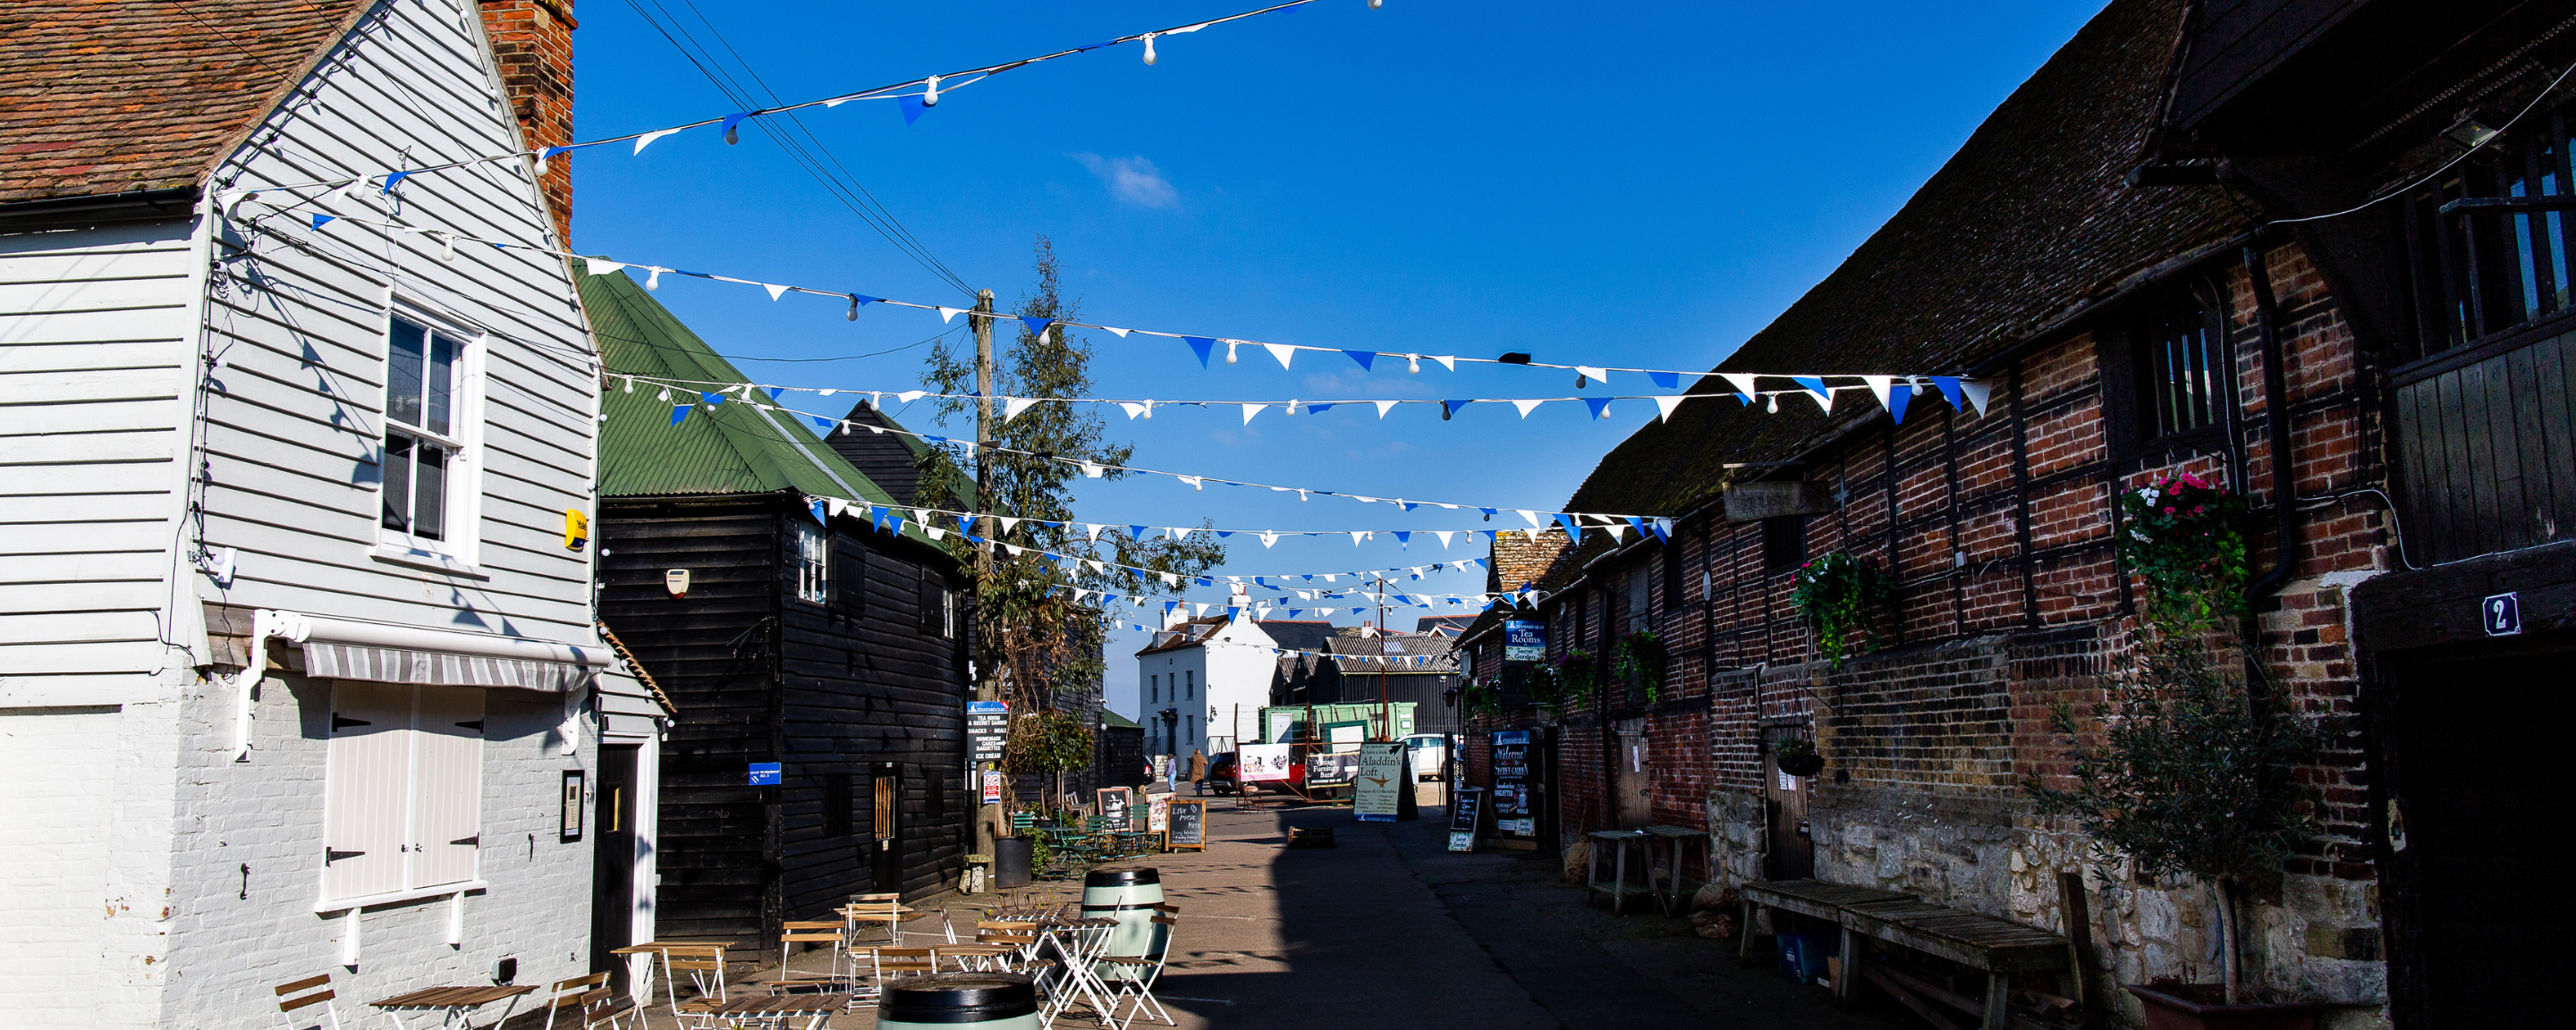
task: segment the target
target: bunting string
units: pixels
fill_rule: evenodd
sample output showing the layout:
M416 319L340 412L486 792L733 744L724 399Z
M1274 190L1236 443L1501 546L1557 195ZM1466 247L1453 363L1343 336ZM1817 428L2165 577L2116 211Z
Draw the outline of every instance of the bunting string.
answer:
M1555 524L1577 539L1584 528L1599 528L1618 537L1631 528L1660 536L1668 532L1672 520L1665 516L1547 511L1396 498L1234 480L1074 458L992 444L979 449L1075 467L1085 478L1101 478L1111 471L1168 477L1202 491L1209 484L1298 494L1302 502L1313 496L1335 497L1368 504L1388 504L1409 512L1426 506L1458 511L1475 510L1489 520L1507 510L1525 519L1533 536ZM713 410L726 403L743 403L762 412L779 412L795 416L819 434L846 433L857 427L875 434L911 437L932 444L978 445L944 436L845 420L770 403L754 397L705 390L673 404L668 426L683 425L692 410ZM1262 536L1267 547L1279 537L1354 534L1355 545L1376 534L1389 534L1408 546L1413 535L1439 535L1445 548L1450 533L1492 532L1488 530L1288 530L1214 529L1221 537L1241 533ZM748 395L761 388L735 383L735 394ZM975 513L924 510L943 515L971 516ZM1093 531L1117 527L1118 523L1100 523ZM660 398L666 402L674 400L666 388ZM612 378L626 378L623 373L610 372ZM762 391L773 402L777 395Z
M534 160L541 175L546 162L563 153L633 140L632 157L663 137L715 125L726 144L737 143L740 124L748 120L815 107L831 108L857 100L895 100L908 128L949 93L1007 71L1134 42L1143 42L1146 64L1156 63L1155 41L1162 37L1193 33L1219 25L1302 7L1316 0L1291 0L1287 2L1194 23L1137 33L1013 61L910 79L862 90L790 104L747 110L633 133L554 146L476 156L417 167L337 179L258 187L264 190L286 191L323 190L325 195L373 185L379 193L392 193L402 182L413 177L484 164Z
M1624 394L1626 398L1655 399L1665 417L1681 401L1693 396L1735 397L1749 406L1755 398L1767 398L1766 410L1776 413L1780 395L1806 395L1828 411L1836 391L1856 388L1869 391L1901 419L1904 404L1883 380L1905 387L1906 397L1935 386L1957 407L1983 409L1990 388L1985 381L1927 374L1885 374L1735 372L1539 362L1522 353L1492 358L1413 352L1387 352L1196 335L996 312L985 317L1019 321L1040 338L1063 327L1098 329L1123 339L1138 335L1181 340L1206 368L1221 344L1231 364L1245 347L1262 349L1288 370L1298 352L1339 355L1370 371L1380 359L1403 359L1409 372L1418 372L1426 360L1453 372L1459 363L1505 365L1575 371L1580 385L1609 382L1612 373L1643 374L1659 389L1680 389L1683 378L1721 377L1735 390L1677 395ZM646 272L645 288L657 291L664 275L760 288L775 302L790 293L827 298L844 305L844 319L855 322L862 307L881 305L936 312L949 325L958 314L975 315L972 308L914 302L849 291L829 290L579 254L525 243L498 241L363 217L305 210L313 201L274 202L253 193L238 195L224 208L234 218L245 204L256 203L273 211L302 214L314 233L337 221L366 225L390 232L424 235L451 249L456 243L474 243L583 261L589 275L613 274L632 268ZM1524 403L1574 399L1596 404L1595 418L1613 397L1428 399L1405 401L1267 402L1263 406L1351 403L1440 403L1449 414L1471 403ZM1096 399L1095 403L1139 404L1138 416L1169 402ZM1788 380L1790 385L1763 388L1758 380ZM1023 398L1035 402L1079 399ZM1258 410L1245 411L1247 423Z
M1381 419L1398 406L1439 405L1445 418L1473 404L1510 404L1525 418L1547 404L1580 403L1587 405L1590 420L1608 419L1611 402L1619 400L1652 401L1660 418L1667 418L1683 402L1694 399L1731 399L1749 407L1759 399L1791 395L1810 396L1828 413L1838 393L1858 389L1875 399L1901 422L1911 397L1933 390L1948 398L1957 409L1980 413L1990 391L1988 383L1958 377L1854 374L1778 375L1755 373L1721 373L1743 384L1736 390L1708 393L1530 397L1314 399L1262 400L1155 399L1070 397L1021 397L994 395L1005 423L1039 404L1116 406L1131 420L1151 417L1156 408L1181 407L1240 411L1244 425L1263 412L1276 408L1286 415L1320 414L1337 407L1373 406ZM694 380L612 372L621 379L701 393L704 386L730 392L746 385L777 396L784 392L866 395L874 408L887 396L906 404L919 399L984 400L982 393L952 394L921 390L872 390L749 384L728 380ZM1793 380L1794 387L1764 390L1754 384L1763 377ZM1830 378L1859 379L1858 384L1830 384Z

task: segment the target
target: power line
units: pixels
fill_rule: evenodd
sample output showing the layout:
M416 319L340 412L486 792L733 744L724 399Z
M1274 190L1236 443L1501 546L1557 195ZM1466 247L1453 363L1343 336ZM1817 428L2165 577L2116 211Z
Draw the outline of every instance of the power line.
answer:
M790 111L786 114L794 132L776 129L767 118L754 123L833 196L901 252L962 293L972 295L972 289L864 189ZM652 0L652 7L662 13L659 19L638 0L626 0L626 4L668 41L733 104L744 109L759 106L746 86L658 0ZM759 77L700 12L699 19L756 83ZM761 83L761 92L769 94L772 106L779 106L777 95Z

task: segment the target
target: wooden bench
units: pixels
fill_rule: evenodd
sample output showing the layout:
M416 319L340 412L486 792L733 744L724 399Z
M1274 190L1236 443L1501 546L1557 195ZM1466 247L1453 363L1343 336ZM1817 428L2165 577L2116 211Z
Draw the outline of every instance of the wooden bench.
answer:
M1755 916L1759 908L1774 908L1841 925L1844 910L1851 905L1915 901L1914 896L1880 889L1807 879L1745 883L1737 888L1743 907L1743 921L1739 933L1739 962L1750 966Z
M1833 979L1837 1001L1848 1007L1854 996L1853 985L1864 975L1938 1027L1950 1025L1922 1003L1920 987L1895 980L1867 967L1865 960L1868 941L1874 940L1940 957L1988 974L1982 1026L1986 1030L2006 1030L2013 1025L2007 1005L2014 973L2061 970L2075 1001L2082 1002L2082 980L2074 943L2065 936L1995 917L1927 903L1909 895L1872 888L1806 879L1749 883L1737 887L1744 906L1738 959L1749 966L1756 909L1774 907L1839 925L1842 974ZM1935 1000L1957 1005L1958 999L1945 996Z
M1840 917L1843 975L1833 984L1839 1001L1848 1005L1852 996L1851 984L1864 974L1917 1012L1931 1017L1913 993L1865 966L1866 942L1876 940L1946 959L1988 974L1981 1026L1986 1030L2006 1030L2014 1024L2007 1004L2015 973L2065 970L2063 981L2077 1003L2082 1003L2083 982L2073 942L2065 936L2000 918L1907 899L1845 907Z

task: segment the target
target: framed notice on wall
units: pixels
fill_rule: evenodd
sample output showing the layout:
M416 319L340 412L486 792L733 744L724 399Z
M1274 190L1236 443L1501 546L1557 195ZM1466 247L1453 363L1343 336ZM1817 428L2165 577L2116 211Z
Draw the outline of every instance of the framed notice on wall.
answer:
M586 774L585 770L573 769L562 771L562 802L560 839L565 842L580 841L584 833L585 793Z

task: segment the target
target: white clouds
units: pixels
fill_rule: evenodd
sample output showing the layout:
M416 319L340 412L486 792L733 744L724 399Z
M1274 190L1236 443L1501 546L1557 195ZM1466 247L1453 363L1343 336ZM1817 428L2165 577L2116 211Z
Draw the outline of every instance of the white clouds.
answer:
M1141 155L1113 159L1087 152L1070 155L1106 184L1113 196L1123 202L1149 208L1168 208L1177 206L1178 199L1176 190L1151 161Z

